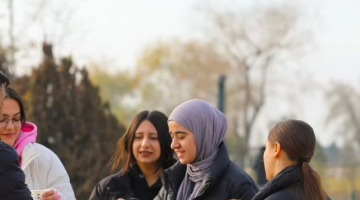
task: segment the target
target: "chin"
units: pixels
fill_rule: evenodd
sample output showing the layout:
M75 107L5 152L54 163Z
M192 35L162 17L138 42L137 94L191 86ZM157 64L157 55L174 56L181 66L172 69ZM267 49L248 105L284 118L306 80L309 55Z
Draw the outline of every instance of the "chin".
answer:
M157 162L156 160L139 160L136 162L143 164L153 164Z
M179 159L180 163L184 165L185 165L190 163L186 160Z

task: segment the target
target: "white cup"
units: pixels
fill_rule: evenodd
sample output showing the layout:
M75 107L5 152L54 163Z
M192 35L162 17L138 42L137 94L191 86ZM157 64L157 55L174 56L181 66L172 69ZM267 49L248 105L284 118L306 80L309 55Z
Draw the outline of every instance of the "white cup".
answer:
M46 191L44 190L31 190L31 195L33 199L34 200L39 200L44 192Z

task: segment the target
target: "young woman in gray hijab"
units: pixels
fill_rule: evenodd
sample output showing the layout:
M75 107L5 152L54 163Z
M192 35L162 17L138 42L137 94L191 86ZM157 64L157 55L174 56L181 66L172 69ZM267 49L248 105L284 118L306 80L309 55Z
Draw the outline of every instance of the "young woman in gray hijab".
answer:
M219 200L232 199L251 200L258 190L256 185L249 175L236 165L230 160L224 140L227 128L227 121L225 115L205 101L195 99L183 103L176 107L171 114L168 121L169 128L169 132L172 138L171 148L175 151L180 160L162 174L162 180L163 186L160 191L155 200L190 200L194 199L199 200Z

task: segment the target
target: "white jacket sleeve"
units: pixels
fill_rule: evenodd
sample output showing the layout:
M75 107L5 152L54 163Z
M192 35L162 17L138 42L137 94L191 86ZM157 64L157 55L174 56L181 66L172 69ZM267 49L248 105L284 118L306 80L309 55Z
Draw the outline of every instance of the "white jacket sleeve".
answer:
M53 188L57 190L60 197L60 200L76 200L70 181L70 179L63 165L58 157L52 151L52 162L48 172L47 188Z
M57 190L61 200L76 200L75 195L70 182L70 179L65 168L56 154L49 149L42 145L34 142L34 145L28 145L25 153L23 150L23 153L32 154L38 155L32 159L29 159L29 165L24 169L26 176L26 182L30 189L48 189L52 188Z

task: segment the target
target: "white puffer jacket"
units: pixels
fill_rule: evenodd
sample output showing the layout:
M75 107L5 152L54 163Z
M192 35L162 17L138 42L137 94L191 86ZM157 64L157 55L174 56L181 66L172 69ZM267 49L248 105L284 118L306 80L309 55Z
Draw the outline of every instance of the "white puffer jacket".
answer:
M42 145L37 143L28 143L24 148L21 155L22 159L22 163L21 167L24 171L26 176L26 183L31 190L41 190L45 189L52 188L57 190L60 196L60 200L76 200L70 181L69 177L63 165L57 155L49 149Z

